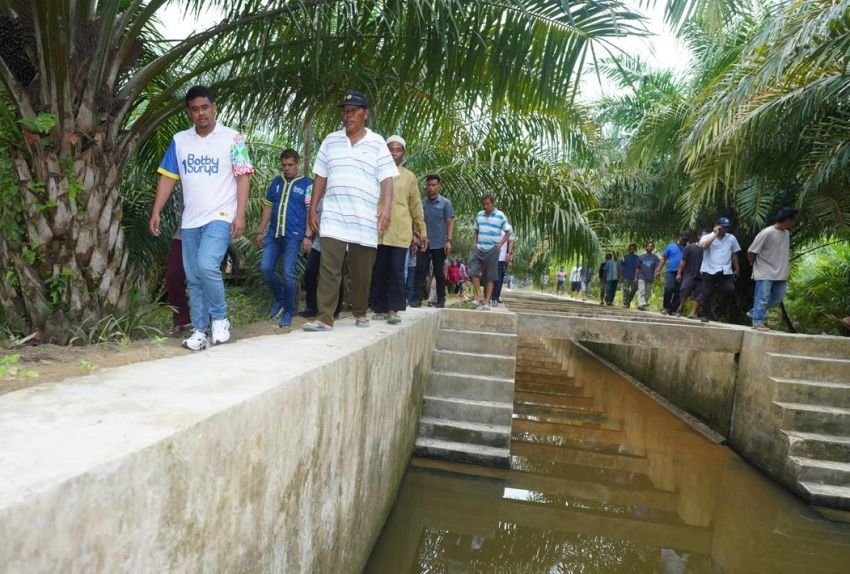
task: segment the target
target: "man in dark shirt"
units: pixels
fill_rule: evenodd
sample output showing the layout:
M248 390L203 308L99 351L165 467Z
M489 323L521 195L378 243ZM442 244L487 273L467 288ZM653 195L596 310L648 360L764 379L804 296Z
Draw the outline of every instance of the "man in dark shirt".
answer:
M689 296L693 298L693 306L688 318L697 320L700 302L701 290L701 277L700 268L702 263L703 251L697 240L689 243L685 248L677 270L676 280L680 285L680 304L675 316L682 316ZM706 231L699 232L700 239Z
M639 257L636 253L637 247L636 243L631 243L628 247L628 254L624 256L621 265L621 277L623 281L623 303L624 307L629 308L638 286L638 269L640 265Z
M652 296L652 286L660 260L654 253L654 243L650 242L646 244L645 253L639 256L638 289L638 309L642 311L648 307Z
M427 231L427 239L423 238L417 258L416 267L414 295L415 299L410 303L410 307L420 307L425 284L425 278L429 270L433 266L437 295L436 307L443 307L445 303L445 274L444 267L446 259L451 251L455 217L451 203L448 199L441 195L441 178L437 175L428 175L426 179L426 199L422 202L425 224Z

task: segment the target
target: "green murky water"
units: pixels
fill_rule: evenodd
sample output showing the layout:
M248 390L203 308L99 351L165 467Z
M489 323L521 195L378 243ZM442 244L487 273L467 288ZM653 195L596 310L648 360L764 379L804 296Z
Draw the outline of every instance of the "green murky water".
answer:
M569 573L656 573L850 574L850 525L829 522L738 458L730 449L711 443L625 380L566 342L521 341L518 357L511 471L414 459L409 467L394 507L365 570L370 574L446 573L564 574Z

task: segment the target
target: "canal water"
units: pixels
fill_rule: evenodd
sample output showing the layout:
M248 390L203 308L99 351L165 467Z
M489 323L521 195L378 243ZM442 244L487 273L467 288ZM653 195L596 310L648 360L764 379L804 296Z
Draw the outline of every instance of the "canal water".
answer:
M510 471L413 458L393 508L365 569L368 574L448 573L526 574L653 573L850 574L850 525L829 522L722 446L711 442L629 382L568 341L526 340L519 343Z

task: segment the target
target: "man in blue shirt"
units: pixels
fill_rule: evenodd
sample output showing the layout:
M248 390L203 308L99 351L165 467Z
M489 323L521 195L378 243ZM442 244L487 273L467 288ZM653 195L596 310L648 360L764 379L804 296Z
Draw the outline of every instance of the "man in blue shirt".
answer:
M690 234L686 232L679 232L678 241L669 243L663 253L657 271L658 276L664 268L665 269L662 314L675 314L679 306L679 300L680 280L677 279L678 269L686 246L690 238Z
M285 329L291 328L298 285L296 277L296 266L299 253L309 253L311 249L311 240L306 233L307 217L312 195L312 179L299 174L299 155L294 149L285 149L280 156L282 175L273 179L263 200L263 209L255 240L257 245L263 249L260 267L273 296L269 317L274 319L283 313L278 326ZM278 275L277 270L281 257L283 258L283 283Z
M492 299L494 285L499 277L498 261L501 248L510 238L513 230L504 214L496 208L492 194L485 194L481 200L483 210L478 212L475 219L473 241L474 246L470 261L470 272L477 302L475 308L487 311L491 309L489 303ZM484 282L484 299L480 295L482 278Z
M628 247L628 254L623 257L620 268L620 275L623 281L623 306L628 309L638 288L638 269L640 265L639 257L636 253L637 247L637 243L631 243Z
M436 307L443 307L445 302L445 261L451 251L455 217L451 202L441 194L441 178L437 175L427 175L426 180L426 198L422 203L427 234L427 238L422 238L417 258L414 291L414 299L411 303L410 307L420 307L425 285L425 278L432 266L436 284L437 298Z

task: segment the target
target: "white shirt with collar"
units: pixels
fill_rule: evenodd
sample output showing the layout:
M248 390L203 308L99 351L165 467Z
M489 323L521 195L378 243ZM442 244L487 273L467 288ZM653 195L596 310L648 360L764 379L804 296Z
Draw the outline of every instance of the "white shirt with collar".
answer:
M713 232L702 237L699 244L704 250L703 258L700 270L701 273L714 274L721 272L725 275L731 275L733 271L732 264L732 255L741 251L740 245L734 235L727 233L721 238L717 238L716 234ZM710 245L707 248L703 247L711 241Z

